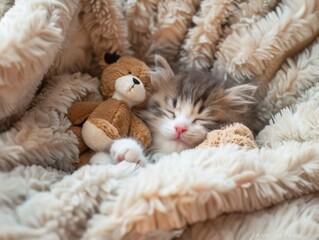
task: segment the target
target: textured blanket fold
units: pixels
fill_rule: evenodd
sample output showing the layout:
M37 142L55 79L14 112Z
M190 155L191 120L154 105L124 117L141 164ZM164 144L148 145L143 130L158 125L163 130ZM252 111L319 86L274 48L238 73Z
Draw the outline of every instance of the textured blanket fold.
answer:
M194 239L198 240L219 239L316 239L319 235L319 70L319 2L315 0L163 0L159 1L147 0L118 1L114 0L35 0L7 1L0 2L0 150L0 239L86 239L90 240L109 239ZM126 162L115 165L88 165L74 171L73 165L78 159L77 141L74 135L67 131L71 124L66 115L68 109L74 102L87 99L100 101L97 61L105 51L134 55L150 63L154 54L158 53L187 67L208 70L230 81L254 81L259 83L257 117L256 121L260 130L256 138L258 149L246 149L233 145L223 145L217 148L192 149L164 157L156 164L140 168Z
M34 96L37 88L46 72L47 72L64 40L70 22L77 4L78 0L66 1L48 1L38 0L36 1L17 1L6 13L0 21L0 37L2 40L0 47L0 82L1 86L0 95L0 104L1 108L0 115L1 126L10 120L10 116L14 115L21 115L26 109Z

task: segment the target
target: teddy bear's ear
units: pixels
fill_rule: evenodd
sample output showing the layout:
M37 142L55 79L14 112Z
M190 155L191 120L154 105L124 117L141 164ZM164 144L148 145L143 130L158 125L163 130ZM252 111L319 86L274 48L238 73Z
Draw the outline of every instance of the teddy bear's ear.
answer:
M105 63L109 65L110 64L114 63L121 57L115 53L105 53L104 58Z

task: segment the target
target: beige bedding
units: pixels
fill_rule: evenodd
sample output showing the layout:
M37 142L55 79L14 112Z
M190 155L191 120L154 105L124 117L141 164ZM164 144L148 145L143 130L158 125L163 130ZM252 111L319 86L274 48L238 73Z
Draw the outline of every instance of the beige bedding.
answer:
M102 0L32 0L16 0L12 8L0 8L7 10L0 21L0 150L0 239L174 239L316 239L319 235L319 90L319 2L315 0L201 0L134 0L130 1ZM66 116L67 110L74 101L85 99L101 100L99 94L96 61L105 51L134 55L146 61L151 60L154 53L158 53L185 66L208 70L227 79L250 80L259 82L257 120L261 130L256 139L259 148L250 150L241 149L234 145L227 145L217 148L193 149L164 157L158 164L140 168L126 162L116 165L92 165L73 171L72 164L78 160L76 137L67 131L70 123Z

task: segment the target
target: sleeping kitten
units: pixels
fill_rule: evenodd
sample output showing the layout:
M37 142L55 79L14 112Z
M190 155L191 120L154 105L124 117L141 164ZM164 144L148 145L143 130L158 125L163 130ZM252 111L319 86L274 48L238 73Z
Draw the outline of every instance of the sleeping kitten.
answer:
M196 71L179 71L175 73L165 59L156 55L155 62L156 66L152 75L152 83L155 89L155 93L151 97L145 110L139 113L140 117L145 120L151 130L153 141L152 146L147 151L149 161L151 157L155 161L164 155L176 152L180 152L186 149L194 148L205 139L208 132L234 122L240 122L250 127L254 119L254 99L253 97L256 87L252 85L246 84L238 85L215 79L210 72ZM142 163L147 161L142 148L135 140L128 138L114 141L110 151L112 163L116 163L124 159L131 162ZM96 154L92 161L102 161L103 154Z

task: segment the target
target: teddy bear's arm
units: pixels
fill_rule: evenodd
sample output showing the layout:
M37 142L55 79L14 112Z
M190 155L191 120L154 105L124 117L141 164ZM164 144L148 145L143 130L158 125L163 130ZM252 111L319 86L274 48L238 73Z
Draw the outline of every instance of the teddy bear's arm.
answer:
M132 113L131 114L131 124L130 128L129 135L137 140L146 148L150 146L152 141L151 136L150 130L142 120Z
M69 109L67 115L69 119L73 125L79 125L83 123L93 111L99 104L99 102L75 102Z

